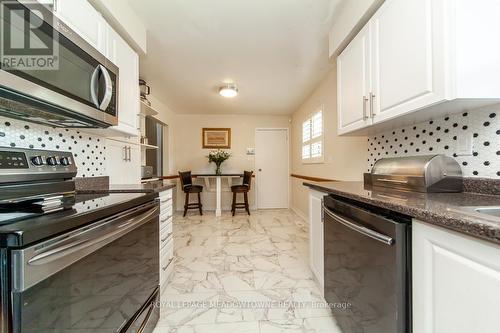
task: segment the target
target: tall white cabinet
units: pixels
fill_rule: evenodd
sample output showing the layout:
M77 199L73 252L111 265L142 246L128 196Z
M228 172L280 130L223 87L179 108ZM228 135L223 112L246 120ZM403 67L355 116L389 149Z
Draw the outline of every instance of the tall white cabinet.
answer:
M321 286L324 287L324 248L322 208L324 193L313 190L309 190L309 213L310 247L309 251L310 255L310 267Z
M119 69L119 89L118 112L119 124L111 129L131 136L139 136L138 114L140 113L140 101L139 97L140 93L138 84L139 78L139 58L137 54L126 42L119 34L112 29L107 29L107 58L113 62Z
M413 240L413 333L469 333L473 332L490 333L499 332L498 315L500 307L500 245L473 238L451 231L414 220L412 224Z
M365 26L337 58L338 120L338 134L367 134L372 129L387 129L387 122L400 126L442 115L499 103L500 99L500 90L496 89L500 84L500 63L491 55L500 53L500 44L492 42L500 28L500 2L491 0L463 1L433 0L386 0Z

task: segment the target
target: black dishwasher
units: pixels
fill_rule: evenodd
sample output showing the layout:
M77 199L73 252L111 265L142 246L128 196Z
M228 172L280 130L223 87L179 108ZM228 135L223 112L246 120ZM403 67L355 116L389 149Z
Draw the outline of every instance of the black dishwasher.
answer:
M338 196L331 195L324 198L323 212L324 216L324 267L325 299L329 303L335 318L343 333L411 333L411 219L404 215ZM341 308L335 304L349 304Z

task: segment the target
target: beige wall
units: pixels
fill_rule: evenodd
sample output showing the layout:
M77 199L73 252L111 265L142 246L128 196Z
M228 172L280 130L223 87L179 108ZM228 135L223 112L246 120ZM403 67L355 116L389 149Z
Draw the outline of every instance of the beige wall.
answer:
M191 115L175 114L175 120L174 145L175 173L180 170L191 170L195 172L214 172L215 168L214 164L209 164L206 157L210 149L202 149L202 128L206 127L225 128L232 128L232 143L230 151L232 155L222 166L222 172L241 172L245 170L254 170L254 156L246 156L246 148L255 148L255 128L290 128L289 116L243 115ZM214 194L204 191L203 198L204 209L214 209ZM228 208L231 201L230 194L225 192L222 199L223 208ZM178 210L183 204L183 195L178 191L177 206ZM250 196L250 203L252 207L255 200L253 190Z
M362 180L362 176L365 171L367 155L367 137L341 137L337 136L336 89L336 71L334 67L311 95L292 116L292 133L291 137L292 143L292 173L301 175L340 180ZM325 159L323 164L303 164L301 159L302 135L302 122L316 109L323 104L324 120L324 135ZM302 185L303 181L292 177L291 191L292 207L305 216L308 216L308 190Z

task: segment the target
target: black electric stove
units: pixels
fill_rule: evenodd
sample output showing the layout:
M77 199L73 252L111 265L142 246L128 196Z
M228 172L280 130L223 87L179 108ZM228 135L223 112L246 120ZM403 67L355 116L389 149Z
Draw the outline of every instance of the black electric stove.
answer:
M156 195L152 194L136 193L128 194L118 193L96 195L82 194L75 195L72 203L66 203L48 210L44 211L39 207L29 204L20 204L8 206L0 206L0 247L23 247L47 238L60 234L78 227L148 202L154 199Z
M156 193L123 193L77 194L73 179L78 172L71 152L47 151L0 147L0 283L1 289L0 332L58 332L74 330L80 332L136 332L139 327L145 328L140 332L151 332L159 316L157 307L159 275L159 205Z

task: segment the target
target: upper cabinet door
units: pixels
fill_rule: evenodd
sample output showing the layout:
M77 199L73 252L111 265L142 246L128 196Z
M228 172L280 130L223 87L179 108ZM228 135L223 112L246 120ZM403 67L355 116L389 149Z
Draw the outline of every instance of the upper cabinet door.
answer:
M106 22L99 12L94 9L88 2L87 0L60 0L58 1L54 1L54 14L78 34L82 38L103 54L105 54L106 46Z
M366 25L337 58L337 82L338 116L338 133L342 134L371 124L369 104L369 94L371 86L370 69L370 26Z
M443 34L444 18L441 0L387 0L376 13L371 20L373 63L372 69L373 103L374 122L380 122L445 100L444 33Z
M113 29L109 28L107 35L107 57L119 68L118 107L118 111L119 125L112 128L127 135L138 136L138 115L140 111L139 87L138 83L139 77L139 59L137 54Z

